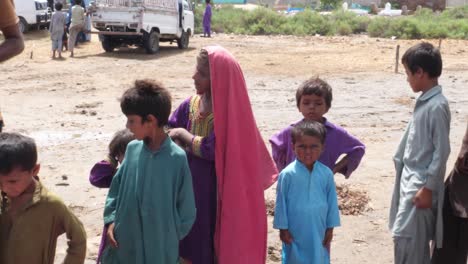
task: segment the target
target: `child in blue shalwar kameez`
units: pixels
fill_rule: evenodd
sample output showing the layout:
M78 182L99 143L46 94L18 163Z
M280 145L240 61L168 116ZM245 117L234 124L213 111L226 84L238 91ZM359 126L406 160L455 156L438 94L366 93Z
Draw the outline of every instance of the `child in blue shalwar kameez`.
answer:
M281 172L278 181L274 225L274 229L280 229L280 237L283 243L282 264L323 264L330 263L330 257L326 248L331 242L333 235L333 228L340 225L339 213L336 190L332 171L318 160L321 153L326 135L326 128L318 122L312 121L303 121L294 127L291 134L295 153L297 158Z

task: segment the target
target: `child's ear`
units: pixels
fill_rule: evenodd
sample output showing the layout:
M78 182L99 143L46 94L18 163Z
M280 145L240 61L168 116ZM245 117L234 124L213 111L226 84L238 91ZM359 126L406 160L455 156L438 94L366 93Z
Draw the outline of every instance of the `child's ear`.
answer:
M37 176L39 174L40 168L40 164L37 164L33 167L32 172L33 176Z
M414 74L415 75L419 77L422 77L423 76L425 72L424 71L421 67L418 67Z
M153 123L158 127L159 127L159 122L157 118L152 114L150 114L146 116L147 121Z

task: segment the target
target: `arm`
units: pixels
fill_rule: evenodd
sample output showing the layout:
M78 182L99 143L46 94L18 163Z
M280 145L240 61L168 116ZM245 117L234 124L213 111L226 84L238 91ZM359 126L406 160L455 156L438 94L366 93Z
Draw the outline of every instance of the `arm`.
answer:
M192 134L184 128L176 128L169 131L169 135L171 138L182 143L183 146L185 146L186 150L194 154L195 156L209 160L214 161L215 157L215 135L213 130L209 135L205 137L197 136Z
M430 132L432 136L432 144L434 148L432 160L426 172L427 177L427 181L424 187L419 190L414 197L413 202L417 208L426 209L432 207L432 193L437 190L443 182L445 175L446 162L450 153L450 143L449 139L450 121L450 110L442 105L435 108L436 109L429 114L431 118L429 122Z
M18 21L18 17L16 16L12 0L2 0L0 3L1 16L0 17L0 30L3 33L5 40L4 42L0 44L0 62L4 61L22 52L24 48L24 44L22 35L19 30Z
M337 198L336 187L332 173L328 178L327 187L327 198L328 210L327 214L326 225L327 229L332 229L335 227L340 226L340 219L338 203Z
M431 113L430 125L432 137L432 142L434 149L433 153L432 160L427 170L427 175L428 179L425 188L434 191L439 187L439 183L443 182L445 175L446 162L447 162L450 152L450 142L449 138L450 126L450 112L448 107L440 106Z
M24 49L24 43L22 35L19 29L18 24L14 24L16 25L9 26L1 29L6 40L0 45L0 62L7 60L21 53Z
M188 234L191 229L196 217L196 210L193 189L192 181L192 177L188 165L186 158L185 159L182 167L180 173L178 191L176 205L179 218L179 224L178 228L179 232L179 241L183 238Z
M67 241L68 246L67 253L64 260L63 264L80 264L84 263L86 254L86 233L84 228L82 224L76 216L62 203L62 226L67 238L68 242Z
M406 127L405 131L401 140L400 141L399 145L395 154L393 158L395 168L397 175L400 175L404 165L403 162L404 153L406 148L407 138L408 140L409 129L411 125L411 122L409 122Z
M277 195L276 199L275 212L273 226L276 229L280 229L280 238L283 243L289 244L294 240L288 229L289 228L287 214L287 195L289 186L287 182L288 178L286 173L281 173L279 177L277 188Z
M171 128L181 128L179 127L185 128L187 127L187 123L189 118L189 111L190 99L192 98L188 98L183 101L177 108L170 117L168 122L168 126Z
M290 141L286 136L290 134L287 131L287 129L291 129L289 127L285 129L272 136L269 141L271 145L272 153L272 157L277 167L278 171L282 170L286 167L287 163L287 146Z
M333 172L338 173L344 174L345 178L349 178L353 171L358 167L363 156L365 152L365 145L355 137L347 132L343 130L343 134L341 142L341 153L345 153L345 155L339 162L334 165Z
M119 196L120 184L123 171L125 168L125 161L124 161L115 175L112 181L106 200L104 210L104 224L107 225L111 224L115 221L116 207L118 200Z

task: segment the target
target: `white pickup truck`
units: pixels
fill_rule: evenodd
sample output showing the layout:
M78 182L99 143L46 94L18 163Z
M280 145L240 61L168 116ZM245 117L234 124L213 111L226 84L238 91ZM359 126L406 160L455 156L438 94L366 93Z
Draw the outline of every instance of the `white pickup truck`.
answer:
M130 45L137 45L143 47L147 53L152 54L158 52L160 42L177 42L178 47L181 49L187 48L189 44L189 38L193 36L194 28L194 16L191 4L186 0L96 0L88 9L92 14L91 18L93 27L97 29L103 47L106 52L111 52L117 47L123 44Z
M14 1L16 13L19 18L19 27L21 32L24 33L28 31L32 27L30 26L35 26L39 27L45 25L47 26L50 21L51 13L47 5L47 0L16 0ZM1 1L5 0L0 0Z

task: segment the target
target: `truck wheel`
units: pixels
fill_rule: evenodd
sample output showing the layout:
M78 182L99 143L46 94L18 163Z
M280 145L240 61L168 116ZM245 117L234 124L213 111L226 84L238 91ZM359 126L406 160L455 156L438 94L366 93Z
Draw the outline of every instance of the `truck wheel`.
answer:
M26 33L28 31L29 27L28 23L26 21L23 17L20 17L19 20L19 29L21 33Z
M103 36L102 45L103 49L107 52L112 52L114 50L115 46L110 36Z
M159 34L157 31L153 31L149 34L145 34L144 40L143 44L147 54L153 54L159 51Z
M188 48L189 42L189 33L182 31L181 37L178 39L177 40L177 44L179 49L184 49Z

